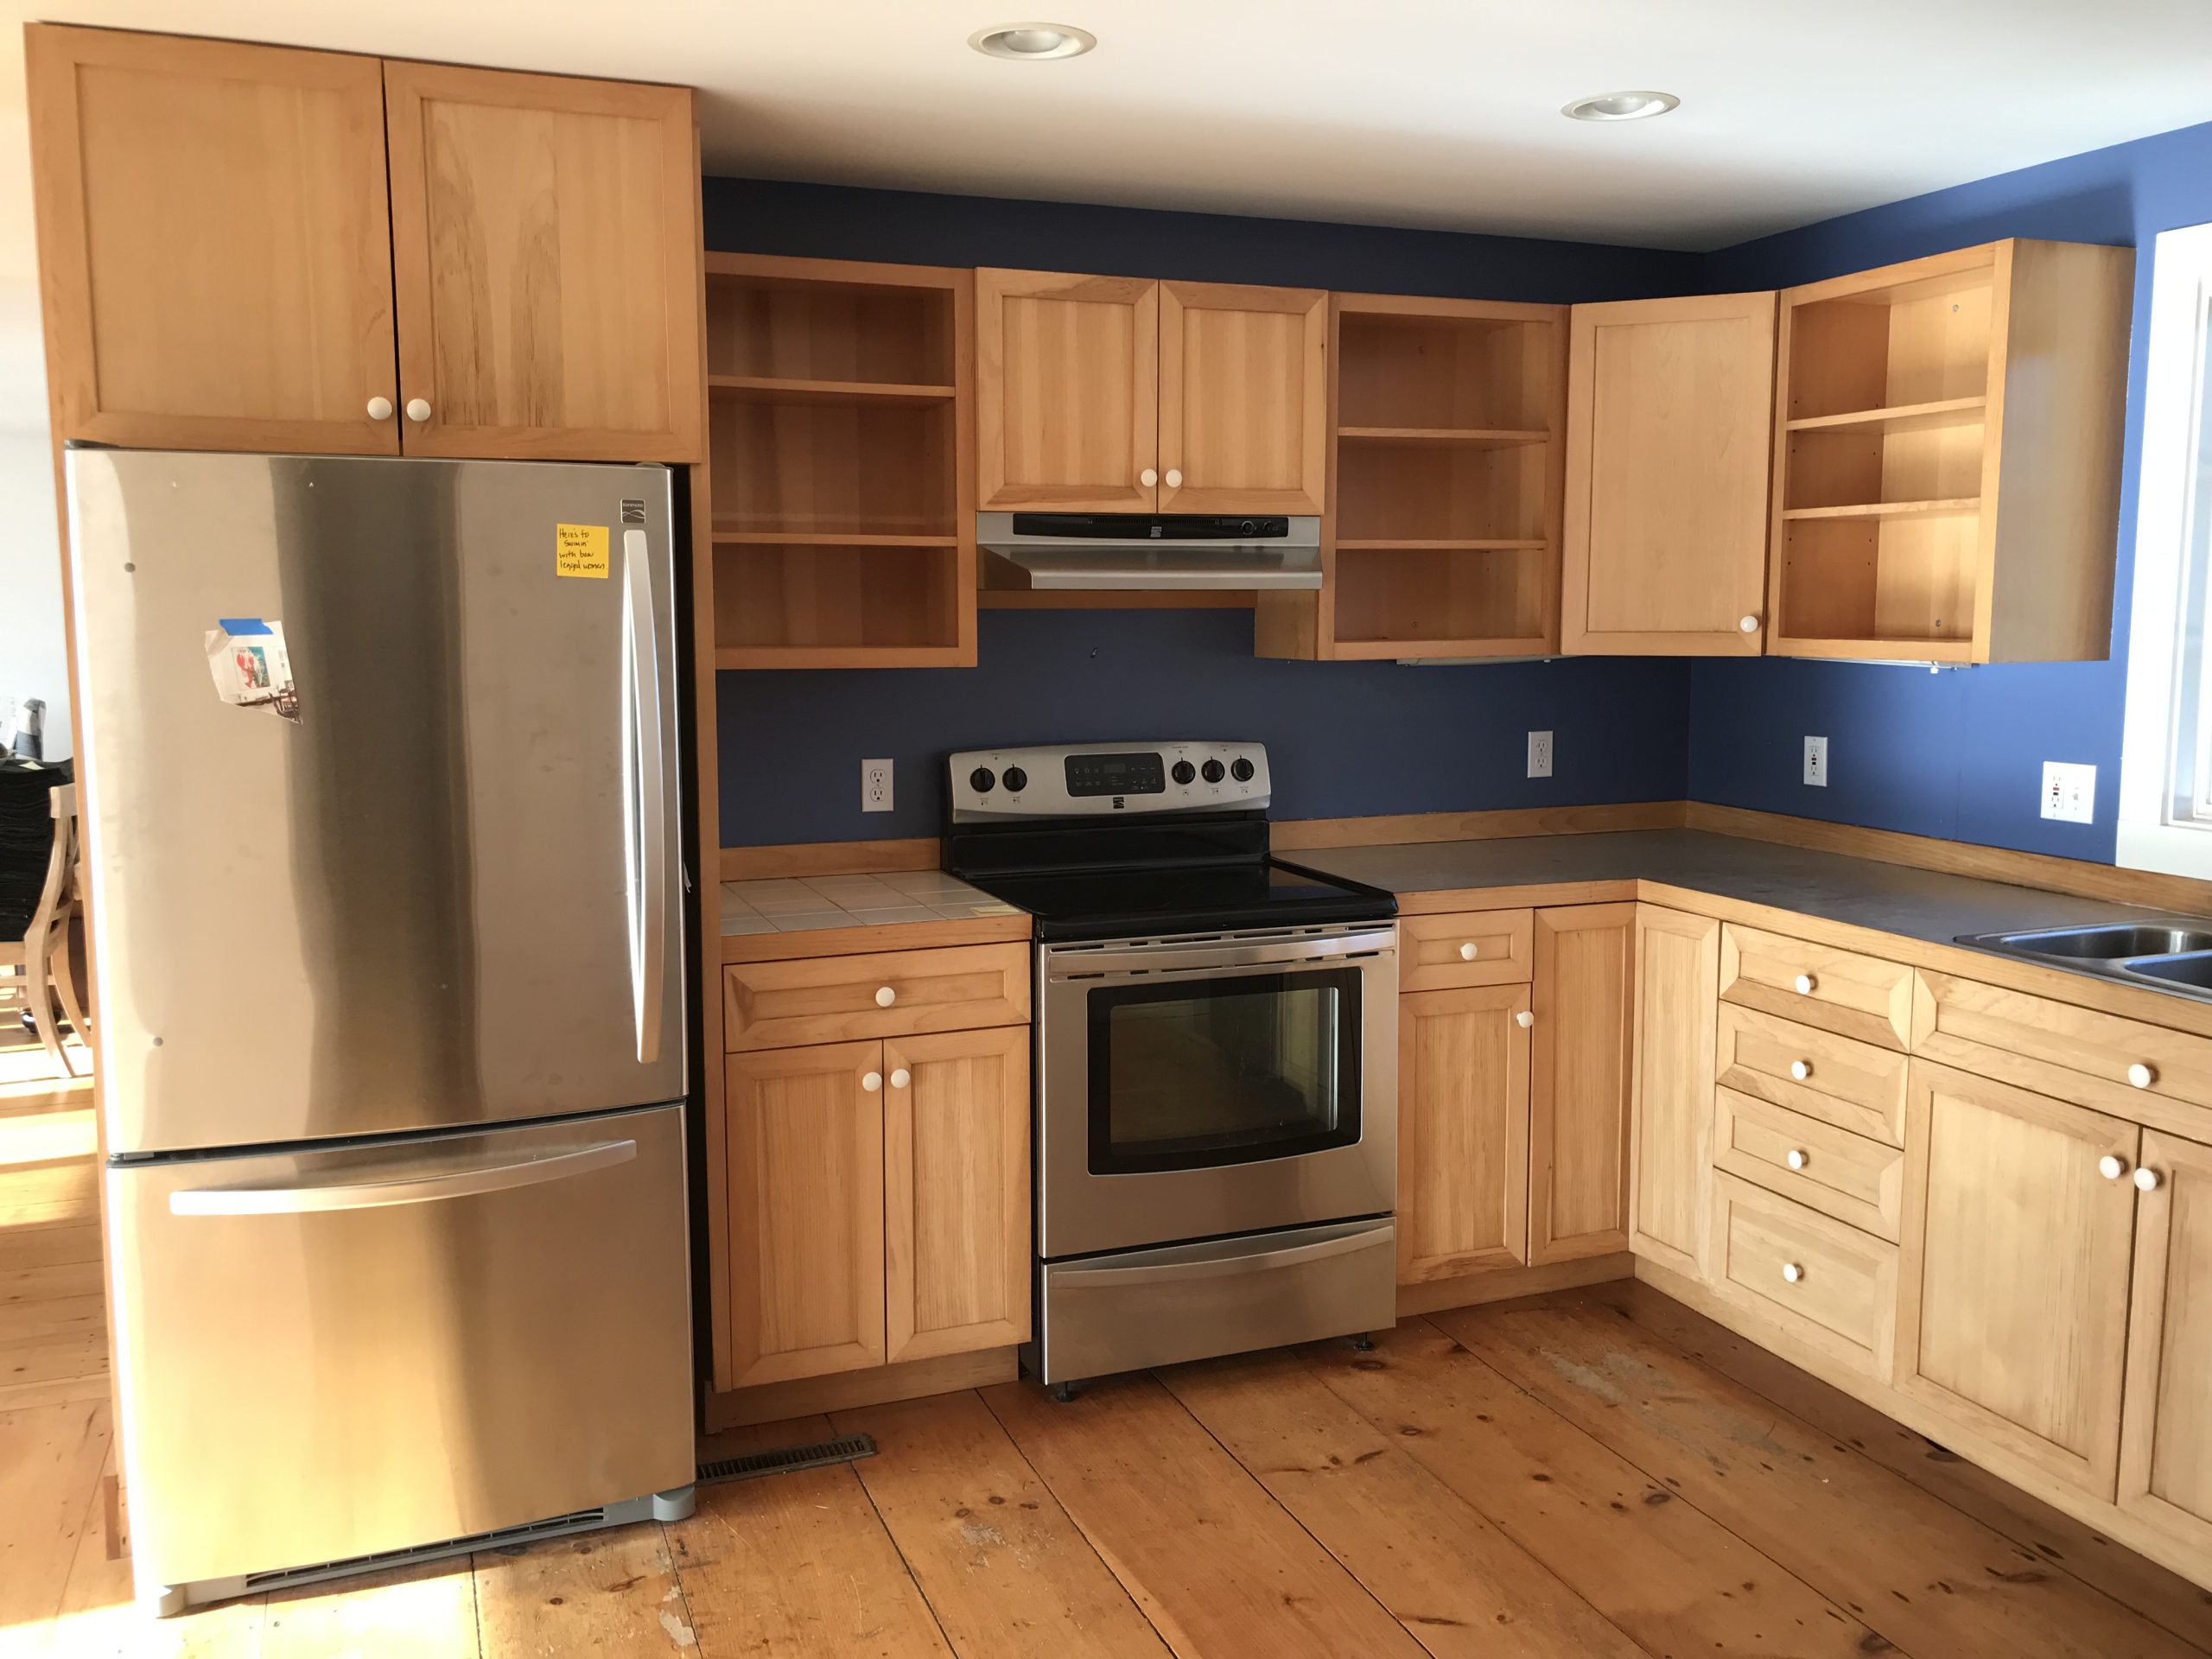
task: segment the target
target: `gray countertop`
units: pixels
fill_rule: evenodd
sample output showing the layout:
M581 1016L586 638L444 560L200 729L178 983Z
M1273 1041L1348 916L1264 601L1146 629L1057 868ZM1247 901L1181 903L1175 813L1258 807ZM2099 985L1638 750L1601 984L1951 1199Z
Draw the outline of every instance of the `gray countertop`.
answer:
M1641 879L1933 943L1950 943L1961 935L2112 920L2141 920L2164 912L1702 831L1669 830L1291 850L1277 853L1278 860L1401 893Z

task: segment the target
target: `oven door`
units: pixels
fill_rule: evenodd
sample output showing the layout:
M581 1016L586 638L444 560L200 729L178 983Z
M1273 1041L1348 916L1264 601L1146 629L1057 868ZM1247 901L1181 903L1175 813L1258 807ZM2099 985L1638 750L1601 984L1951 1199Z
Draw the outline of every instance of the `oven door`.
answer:
M1396 1156L1396 928L1388 925L1047 947L1040 957L1039 1253L1047 1258L1388 1213L1395 1207Z

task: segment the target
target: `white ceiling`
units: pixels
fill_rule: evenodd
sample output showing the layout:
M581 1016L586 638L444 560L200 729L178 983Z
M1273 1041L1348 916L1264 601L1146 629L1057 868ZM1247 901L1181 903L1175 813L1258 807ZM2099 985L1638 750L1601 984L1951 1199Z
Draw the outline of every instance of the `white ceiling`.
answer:
M550 70L690 82L700 87L709 172L922 189L1510 232L1702 249L2212 117L2212 6L2204 0L53 0L28 9L49 17ZM1096 52L1076 60L1023 64L988 60L964 45L974 29L1039 16L1096 34ZM1680 95L1680 111L1652 121L1605 126L1567 122L1558 108L1580 94L1649 86Z

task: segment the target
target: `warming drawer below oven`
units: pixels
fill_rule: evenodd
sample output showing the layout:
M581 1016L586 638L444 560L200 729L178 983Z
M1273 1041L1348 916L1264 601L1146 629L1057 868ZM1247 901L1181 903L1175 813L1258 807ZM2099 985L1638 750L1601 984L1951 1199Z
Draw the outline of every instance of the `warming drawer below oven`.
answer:
M1024 1363L1046 1384L1390 1327L1395 1318L1395 1225L1384 1217L1118 1252L1058 1263L1039 1263L1036 1338L1024 1348Z

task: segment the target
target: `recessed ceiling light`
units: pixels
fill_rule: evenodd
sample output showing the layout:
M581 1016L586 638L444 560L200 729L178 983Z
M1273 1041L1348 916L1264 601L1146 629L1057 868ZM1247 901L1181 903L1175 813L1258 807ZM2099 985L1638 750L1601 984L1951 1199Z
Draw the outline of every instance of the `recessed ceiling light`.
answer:
M1663 114L1678 107L1681 99L1668 92L1647 90L1632 90L1580 98L1563 106L1562 114L1578 120L1603 123L1639 119Z
M992 27L979 30L969 37L969 45L986 55L1016 60L1043 60L1069 58L1089 52L1096 47L1096 37L1085 30L1058 23L1031 22Z

